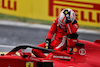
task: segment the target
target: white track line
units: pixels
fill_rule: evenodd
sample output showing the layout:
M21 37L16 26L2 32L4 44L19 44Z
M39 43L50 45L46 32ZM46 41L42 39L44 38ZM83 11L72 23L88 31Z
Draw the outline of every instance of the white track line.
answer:
M49 30L51 26L49 25L36 24L30 24L22 22L14 21L12 21L0 20L0 25L7 25L12 26L25 27L34 28L45 29ZM100 34L100 31L91 30L83 29L78 29L78 32L85 33L98 34Z
M5 25L14 26L23 27L36 28L46 29L50 29L51 26L49 25L35 24L31 24L22 22L14 21L12 21L0 20L0 25Z
M77 33L78 32L83 33L88 33L95 34L99 34L100 36L100 31L91 30L83 29L78 29Z
M6 45L0 45L0 49L2 47L3 48L4 47L9 48L13 48L17 46L13 46L9 45L10 46Z

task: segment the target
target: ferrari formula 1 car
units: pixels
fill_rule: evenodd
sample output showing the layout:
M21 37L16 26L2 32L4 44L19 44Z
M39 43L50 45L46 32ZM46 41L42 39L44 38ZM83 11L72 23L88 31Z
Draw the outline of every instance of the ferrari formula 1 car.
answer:
M3 54L1 54L0 59L0 67L100 67L100 40L96 40L95 42L86 41L84 40L79 40L79 43L77 43L76 42L75 47L74 46L70 53L67 53L66 50L60 51L49 49L47 49L39 47L27 45L24 45L18 46L13 49L5 55ZM25 51L26 52L21 51L26 49L27 48L32 48L44 51L48 53L50 52L54 54L53 55L52 58L41 58L35 57L31 52L27 52ZM20 55L15 54L18 52Z

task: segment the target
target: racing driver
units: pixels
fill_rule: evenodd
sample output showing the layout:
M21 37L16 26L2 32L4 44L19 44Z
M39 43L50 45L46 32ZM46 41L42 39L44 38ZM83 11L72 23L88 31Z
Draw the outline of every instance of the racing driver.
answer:
M49 31L48 32L45 42L36 46L41 47L48 49L58 50L63 51L61 50L67 49L68 52L70 49L71 48L74 46L76 45L74 44L78 42L77 38L78 36L76 32L79 27L75 16L75 12L71 9L70 9L66 8L68 9L63 9L60 13L59 15L54 21ZM33 49L32 48L32 52L37 56L35 57L40 57L45 58L46 56L45 56L41 50ZM48 58L51 54L52 55L51 53L47 56ZM53 37L55 33L55 37L53 39ZM68 48L69 46L70 48Z

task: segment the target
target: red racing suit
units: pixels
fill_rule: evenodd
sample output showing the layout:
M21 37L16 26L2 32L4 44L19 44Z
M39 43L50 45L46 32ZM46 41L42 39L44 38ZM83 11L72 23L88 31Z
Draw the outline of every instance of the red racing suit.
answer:
M70 46L70 45L67 45L67 41L68 39L67 39L67 36L68 34L73 34L73 33L76 33L77 29L79 28L78 24L76 20L73 23L68 23L66 24L66 28L64 29L59 26L59 24L58 24L58 16L53 23L49 31L48 32L46 39L51 39L52 41L51 41L51 43L50 43L50 49L59 50L62 51L62 50L67 48L67 46ZM42 54L42 52L36 49L31 50L33 51L33 53L35 53L35 55L37 55L38 57L45 57L45 55ZM42 47L45 48L45 43L43 43L38 45L39 47ZM55 36L54 39L52 40L53 37L55 33ZM67 45L67 46L66 45Z

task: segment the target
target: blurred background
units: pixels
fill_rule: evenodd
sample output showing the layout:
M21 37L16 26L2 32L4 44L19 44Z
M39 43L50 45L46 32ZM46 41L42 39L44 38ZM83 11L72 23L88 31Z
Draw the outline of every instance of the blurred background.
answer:
M100 39L100 1L98 0L0 0L0 45L11 45L16 46L20 44L32 44L37 45L45 41L46 36L50 27L50 26L55 19L59 14L62 9L69 8L74 10L75 11L78 22L78 23L80 27L78 31L79 37L79 39L85 39L83 40L93 41L93 43L96 39Z

